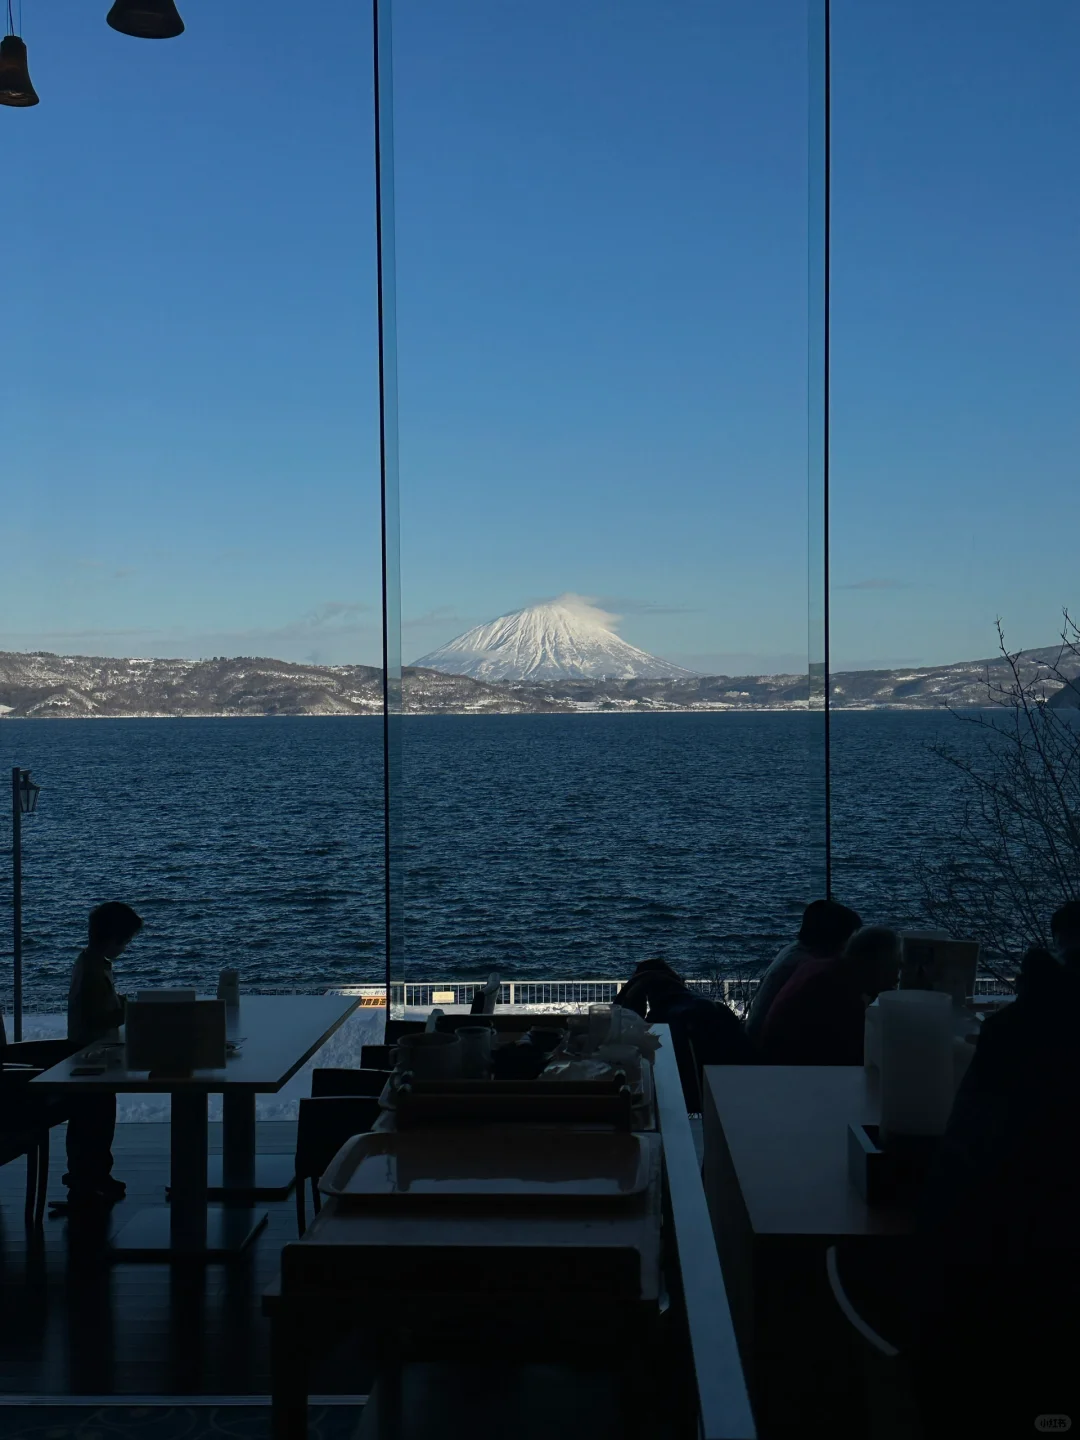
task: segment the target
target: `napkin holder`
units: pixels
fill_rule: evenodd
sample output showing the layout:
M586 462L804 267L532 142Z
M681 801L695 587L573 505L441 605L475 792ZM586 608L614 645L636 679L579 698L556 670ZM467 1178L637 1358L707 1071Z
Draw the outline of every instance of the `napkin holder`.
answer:
M226 1005L222 1000L178 1000L167 1003L139 999L128 1003L125 1014L126 1065L129 1070L172 1076L188 1074L195 1070L221 1070L226 1065Z
M868 1206L891 1206L908 1208L915 1204L940 1144L938 1136L909 1136L884 1139L878 1125L852 1123L848 1124L848 1170L851 1183Z

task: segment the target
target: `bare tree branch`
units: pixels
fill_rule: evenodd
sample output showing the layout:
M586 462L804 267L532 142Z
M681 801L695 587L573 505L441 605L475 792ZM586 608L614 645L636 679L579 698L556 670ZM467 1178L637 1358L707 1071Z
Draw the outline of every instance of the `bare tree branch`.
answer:
M1049 915L1063 902L1080 898L1080 728L1076 709L1053 703L1054 694L1063 688L1080 689L1076 675L1067 673L1080 659L1080 627L1065 610L1057 657L1045 665L1028 660L1022 651L1010 652L1002 625L998 623L998 642L1007 677L1004 684L985 677L990 713L955 714L963 723L976 727L981 743L973 753L958 754L945 742L930 746L932 753L961 776L969 796L957 834L955 854L945 860L924 861L919 873L928 918L951 934L980 940L985 966L1000 975L1011 974L1023 950L1032 944L1047 945Z

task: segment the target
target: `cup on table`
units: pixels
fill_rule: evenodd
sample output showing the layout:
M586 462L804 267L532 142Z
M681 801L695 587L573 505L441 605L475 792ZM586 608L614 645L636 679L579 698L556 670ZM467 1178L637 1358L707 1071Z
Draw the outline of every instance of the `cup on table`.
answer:
M416 1080L442 1080L456 1078L462 1074L463 1047L458 1033L427 1032L402 1036L391 1052L391 1059L397 1072L411 1072Z
M240 989L239 972L235 969L227 969L220 972L217 990L217 999L225 1001L227 1007L238 1007L240 1000Z
M456 1034L461 1043L460 1072L464 1078L484 1078L490 1073L493 1034L491 1025L477 1024L457 1027Z
M607 1042L611 1028L613 1007L609 1004L594 1004L589 1006L588 1019L589 1050L594 1051L601 1045Z

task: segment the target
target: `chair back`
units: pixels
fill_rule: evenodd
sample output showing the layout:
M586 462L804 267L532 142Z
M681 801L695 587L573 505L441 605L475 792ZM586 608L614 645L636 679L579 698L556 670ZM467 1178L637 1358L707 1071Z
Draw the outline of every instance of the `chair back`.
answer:
M387 1019L384 1026L384 1040L387 1045L394 1045L403 1035L421 1033L425 1028L425 1021L411 1021Z
M317 1068L312 1071L311 1082L311 1096L315 1098L328 1097L360 1097L377 1098L383 1092L390 1070L373 1069Z
M826 1252L825 1265L828 1285L848 1334L851 1363L844 1372L860 1377L851 1397L858 1409L858 1430L870 1440L923 1440L923 1429L908 1351L912 1336L908 1298L912 1277L911 1245L902 1239L881 1237L871 1245L862 1245L853 1253L833 1244Z
M390 1057L393 1046L388 1044L374 1044L372 1045L362 1045L360 1053L360 1065L362 1069L371 1070L392 1070L392 1065Z
M367 1133L373 1128L382 1112L375 1098L331 1096L299 1100L295 1165L298 1234L303 1235L306 1227L305 1198L305 1182L311 1181L313 1203L316 1213L320 1207L316 1183L341 1147L355 1135Z
M845 1285L840 1272L840 1260L837 1246L833 1245L826 1251L826 1273L832 1295L842 1315L856 1335L876 1353L888 1359L895 1359L900 1353L899 1348L879 1333L861 1313Z

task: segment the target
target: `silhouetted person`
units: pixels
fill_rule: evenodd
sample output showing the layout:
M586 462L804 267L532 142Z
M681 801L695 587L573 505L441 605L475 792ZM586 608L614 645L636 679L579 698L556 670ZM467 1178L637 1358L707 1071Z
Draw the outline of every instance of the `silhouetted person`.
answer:
M674 970L663 959L650 959L639 964L631 978L616 997L615 1003L626 1006L651 1022L667 1024L670 1028L688 1110L696 1113L701 1108L700 1085L700 1067L716 1064L745 1064L754 1062L754 1053L737 1016L726 1005L714 1003L690 990Z
M1051 920L1051 930L1054 949L1058 958L1067 964L1080 965L1080 901L1070 901L1056 911Z
M1080 947L1066 944L1075 913L1052 926L1060 957L1038 948L1024 956L1013 1002L985 1021L920 1203L916 1228L923 1256L916 1294L917 1370L929 1435L1032 1433L1036 1416L1080 1413L1076 1350L1080 1337L1080 1168L1075 1151L1080 1128ZM966 1383L998 1348L1008 1335L1008 1364L995 1370L991 1386Z
M68 1039L76 1050L99 1041L115 1040L123 1020L123 1002L115 990L112 966L142 928L143 922L132 908L120 902L107 902L90 913L88 943L74 965L68 999ZM71 1100L67 1136L68 1171L63 1178L73 1204L102 1204L122 1199L126 1192L124 1184L112 1176L113 1157L111 1152L116 1120L116 1094L80 1094Z
M745 1022L746 1033L752 1041L759 1042L766 1017L773 1003L788 981L805 961L830 958L839 955L847 941L862 925L861 919L856 912L834 901L818 899L806 907L796 941L781 950L761 979L748 1010Z
M901 942L897 933L885 927L869 926L854 932L840 956L804 961L771 1005L762 1031L761 1056L765 1063L792 1065L863 1065L866 1006L882 991L896 988L900 970Z

